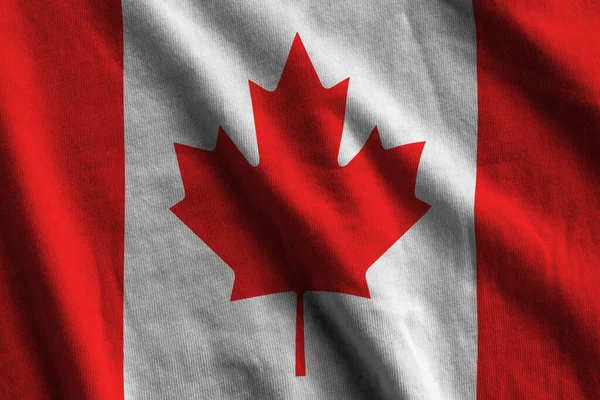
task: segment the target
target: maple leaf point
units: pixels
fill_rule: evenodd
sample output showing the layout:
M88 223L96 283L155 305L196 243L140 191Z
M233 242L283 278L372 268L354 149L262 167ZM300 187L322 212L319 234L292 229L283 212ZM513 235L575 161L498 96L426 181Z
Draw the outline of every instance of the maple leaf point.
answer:
M324 88L300 38L296 35L278 85L274 91L268 91L249 81L260 159L258 166L252 167L220 126L215 150L207 151L175 143L175 148L185 192L185 198L171 208L172 212L202 240L235 272L231 301L290 291L297 293L296 376L305 375L303 305L303 294L307 291L337 292L370 298L366 277L366 270L424 215L430 207L414 195L418 165L425 142L413 143L386 150L382 146L376 126L359 153L343 168L337 162L343 127L349 78L330 88Z

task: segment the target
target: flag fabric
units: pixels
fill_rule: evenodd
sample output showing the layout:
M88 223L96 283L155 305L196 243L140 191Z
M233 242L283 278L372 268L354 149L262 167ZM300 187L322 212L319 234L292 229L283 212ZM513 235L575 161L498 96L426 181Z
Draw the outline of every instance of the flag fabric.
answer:
M595 2L463 0L355 2L140 0L21 2L8 0L0 12L0 326L0 399L600 399L600 63L599 5Z

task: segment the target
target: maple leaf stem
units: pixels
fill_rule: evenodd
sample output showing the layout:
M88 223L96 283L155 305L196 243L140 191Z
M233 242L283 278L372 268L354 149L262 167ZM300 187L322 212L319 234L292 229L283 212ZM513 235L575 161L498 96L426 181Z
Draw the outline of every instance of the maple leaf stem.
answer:
M305 352L304 339L304 315L303 292L297 292L297 304L296 327L296 376L306 376Z

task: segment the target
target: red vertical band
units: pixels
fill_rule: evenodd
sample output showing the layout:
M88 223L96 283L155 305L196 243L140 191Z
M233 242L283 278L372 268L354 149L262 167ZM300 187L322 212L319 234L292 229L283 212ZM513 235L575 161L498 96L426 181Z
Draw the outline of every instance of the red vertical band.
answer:
M477 181L475 203L477 253L479 341L478 399L583 399L600 398L600 28L600 3L596 0L569 1L557 0L474 0L477 41L479 116Z
M124 161L122 25L120 0L22 1L2 1L0 20L0 397L10 399L123 399L123 305Z

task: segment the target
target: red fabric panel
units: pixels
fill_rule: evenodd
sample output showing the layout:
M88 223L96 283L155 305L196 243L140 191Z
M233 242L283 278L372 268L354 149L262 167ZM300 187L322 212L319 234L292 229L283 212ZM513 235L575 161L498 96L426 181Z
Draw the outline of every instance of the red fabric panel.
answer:
M477 251L479 340L478 399L600 399L600 3L596 0L565 1L561 0L474 0L477 35L479 106L478 161L475 207Z
M28 1L4 0L0 18L0 399L123 399L123 253L124 223L124 160L122 27L120 2L113 0Z

